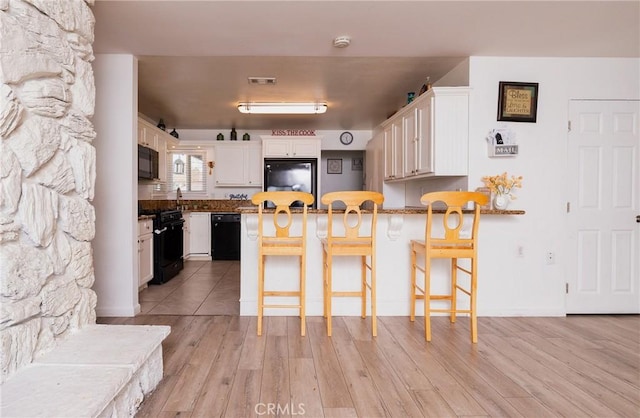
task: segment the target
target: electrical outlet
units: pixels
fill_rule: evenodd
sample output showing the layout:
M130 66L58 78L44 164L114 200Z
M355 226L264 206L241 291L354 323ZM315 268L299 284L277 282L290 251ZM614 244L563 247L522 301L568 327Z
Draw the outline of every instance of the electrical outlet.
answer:
M518 245L516 248L516 256L519 257L524 257L524 249L523 245Z
M555 263L555 253L553 252L547 252L546 255L546 264L548 264L550 265Z

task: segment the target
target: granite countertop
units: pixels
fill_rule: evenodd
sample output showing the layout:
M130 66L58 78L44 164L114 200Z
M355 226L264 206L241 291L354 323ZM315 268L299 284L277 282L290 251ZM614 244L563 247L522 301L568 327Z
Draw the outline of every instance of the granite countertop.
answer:
M404 208L384 208L378 209L378 214L426 214L426 207L406 207ZM523 215L527 212L523 210L506 210L482 209L480 214L487 215ZM237 212L247 214L259 212L257 206L244 206L237 208ZM309 209L308 214L325 214L329 211L325 209ZM432 213L441 214L445 213L445 210L441 209L434 209ZM292 213L300 213L303 211L298 208L292 208ZM264 213L273 213L274 209L265 209ZM472 210L464 210L463 213L472 213ZM369 213L372 211L364 209L362 213ZM342 210L334 210L334 212L342 212Z
M138 218L139 222L141 220L155 219L156 216L154 215L139 215Z

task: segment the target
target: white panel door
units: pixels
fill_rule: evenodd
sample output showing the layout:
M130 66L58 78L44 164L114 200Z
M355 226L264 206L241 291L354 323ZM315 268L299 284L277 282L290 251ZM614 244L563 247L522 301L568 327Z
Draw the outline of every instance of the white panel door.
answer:
M568 139L569 201L568 225L569 232L567 313L640 313L640 244L639 240L640 226L636 218L640 213L640 146L639 125L640 101L571 101L569 111L571 126Z

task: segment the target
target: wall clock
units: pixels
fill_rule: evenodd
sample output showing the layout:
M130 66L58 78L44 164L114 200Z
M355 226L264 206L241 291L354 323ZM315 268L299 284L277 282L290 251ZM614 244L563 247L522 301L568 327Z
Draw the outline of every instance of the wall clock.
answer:
M344 145L350 145L353 141L353 134L347 131L344 131L340 136L340 142Z

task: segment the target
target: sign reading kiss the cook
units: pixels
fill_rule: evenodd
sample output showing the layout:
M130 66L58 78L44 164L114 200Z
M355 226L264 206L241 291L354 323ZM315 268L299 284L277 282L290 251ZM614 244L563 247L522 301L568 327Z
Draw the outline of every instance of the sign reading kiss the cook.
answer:
M272 129L272 136L316 136L316 131L312 129L306 129L308 130L300 129Z

